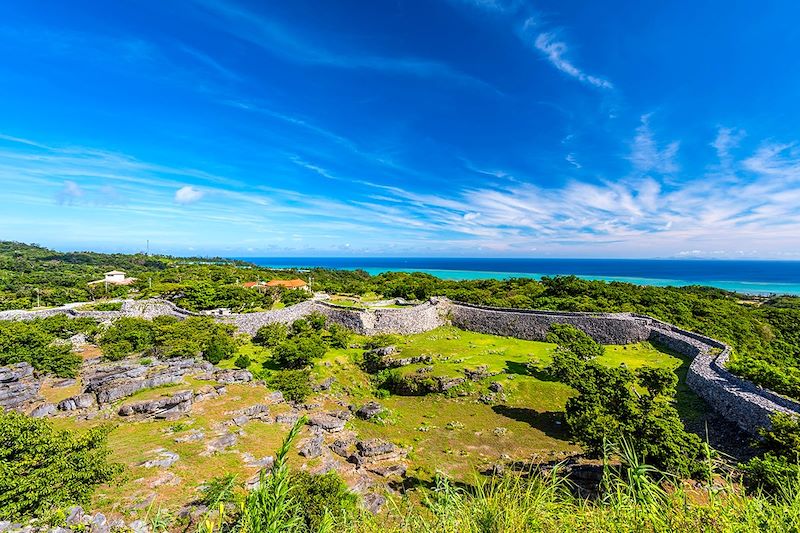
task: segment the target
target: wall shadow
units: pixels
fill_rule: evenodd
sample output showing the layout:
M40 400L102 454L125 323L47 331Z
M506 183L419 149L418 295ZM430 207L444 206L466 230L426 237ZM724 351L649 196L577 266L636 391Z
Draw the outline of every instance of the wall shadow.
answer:
M520 422L524 422L541 431L550 437L562 440L568 440L569 434L563 412L553 411L548 411L540 412L533 409L521 407L512 407L504 405L496 405L491 407L495 413Z

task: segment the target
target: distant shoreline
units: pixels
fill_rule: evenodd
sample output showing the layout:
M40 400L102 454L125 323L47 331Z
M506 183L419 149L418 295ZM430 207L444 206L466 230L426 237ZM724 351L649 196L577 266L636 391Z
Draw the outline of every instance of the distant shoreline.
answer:
M787 261L691 260L668 260L544 259L387 258L318 258L240 257L234 258L251 262L260 266L276 268L284 267L297 268L317 267L348 270L360 269L374 275L386 272L424 272L443 279L462 280L522 278L539 279L544 276L573 275L583 279L626 282L640 285L663 286L703 285L745 294L760 295L800 295L800 263Z

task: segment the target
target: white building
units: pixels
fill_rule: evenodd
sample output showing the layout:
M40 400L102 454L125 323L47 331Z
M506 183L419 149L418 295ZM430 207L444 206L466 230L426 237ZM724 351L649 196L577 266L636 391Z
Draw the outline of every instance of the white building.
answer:
M105 276L104 281L108 283L118 284L125 283L126 278L125 276L125 272L121 271L114 270L114 271L107 272L103 275Z
M137 278L127 277L123 271L114 270L104 273L104 279L89 282L89 285L101 284L110 285L130 285L135 282Z

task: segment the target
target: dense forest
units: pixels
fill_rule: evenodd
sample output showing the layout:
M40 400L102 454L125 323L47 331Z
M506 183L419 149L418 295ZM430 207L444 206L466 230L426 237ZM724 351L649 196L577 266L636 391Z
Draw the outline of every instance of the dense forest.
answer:
M548 309L571 311L609 311L642 313L729 342L736 351L730 366L737 373L757 383L796 398L800 397L800 297L748 298L722 290L705 287L650 287L614 282L588 281L572 276L545 278L539 281L529 279L450 281L421 273L388 273L372 276L363 271L316 269L302 271L265 269L245 262L222 259L181 258L140 254L104 254L89 252L61 253L38 246L11 242L0 242L0 310L59 305L74 301L87 301L109 297L163 297L192 310L228 307L237 311L257 311L270 308L278 300L287 306L308 296L302 291L263 291L244 288L243 282L298 277L311 281L312 290L336 293L363 294L370 293L413 300L420 300L439 295L466 302L505 307ZM90 281L101 279L103 272L113 269L123 270L138 281L128 286L88 285Z

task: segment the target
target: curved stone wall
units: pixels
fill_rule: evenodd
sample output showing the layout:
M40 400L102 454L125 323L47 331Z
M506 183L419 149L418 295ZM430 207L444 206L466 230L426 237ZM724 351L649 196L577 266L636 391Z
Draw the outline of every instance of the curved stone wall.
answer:
M693 359L685 379L689 387L722 415L749 433L756 434L759 428L770 426L769 416L777 411L800 417L800 403L781 396L734 375L723 367L731 354L731 348L722 342L643 315L620 313L568 313L548 311L506 309L451 302L449 306L453 325L464 329L531 340L544 340L551 323L564 323L574 325L603 344L623 344L648 340Z
M215 316L216 320L234 325L239 332L254 335L260 326L275 322L290 323L315 311L322 313L332 322L345 326L360 334L372 335L382 333L412 334L431 330L450 322L455 326L466 330L530 340L544 340L552 323L570 324L584 331L599 342L606 344L625 344L647 340L666 347L693 359L686 377L687 384L722 415L750 433L756 433L759 427L769 427L769 416L777 411L800 416L800 404L739 378L723 367L732 353L730 347L720 341L678 328L647 316L625 313L578 313L497 308L456 302L441 298L411 307L360 310L337 306L320 300L308 300L283 309L258 313ZM168 315L184 318L195 314L162 300L125 300L120 311L77 311L81 304L71 304L60 308L34 311L0 311L0 319L30 319L62 313L74 317L84 316L105 320L126 316L149 317Z

